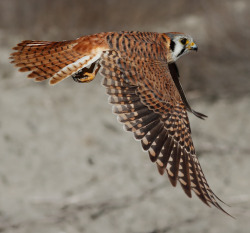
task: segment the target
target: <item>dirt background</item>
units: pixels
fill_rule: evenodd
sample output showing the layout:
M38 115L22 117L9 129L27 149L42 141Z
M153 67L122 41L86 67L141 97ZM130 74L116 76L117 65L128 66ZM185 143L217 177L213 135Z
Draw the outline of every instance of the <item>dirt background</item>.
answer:
M177 232L193 233L250 232L250 168L250 123L250 64L250 4L248 0L209 1L205 0L151 1L123 1L107 0L103 1L57 0L0 0L0 7L0 179L0 232L9 233L72 233L85 232L154 233ZM208 115L208 119L203 121L190 115L193 137L202 167L210 185L217 195L232 207L224 207L238 219L232 219L214 208L208 208L195 197L191 199L187 198L180 187L172 188L166 176L159 176L155 165L150 162L147 153L143 152L139 143L135 141L130 133L124 132L111 111L104 88L100 84L100 75L92 83L80 85L69 79L53 87L49 86L47 82L41 83L32 82L10 64L8 58L14 45L23 39L54 40L74 39L79 36L103 31L118 31L120 30L134 30L163 32L172 31L181 31L192 35L199 47L199 52L185 56L178 61L182 83L193 108Z

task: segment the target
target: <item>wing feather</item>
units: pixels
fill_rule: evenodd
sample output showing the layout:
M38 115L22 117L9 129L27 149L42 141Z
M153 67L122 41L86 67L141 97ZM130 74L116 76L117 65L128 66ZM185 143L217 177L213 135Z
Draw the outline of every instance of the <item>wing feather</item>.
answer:
M208 206L213 205L225 212L217 202L218 198L209 187L196 156L191 136L191 131L187 111L188 110L183 102L182 97L178 91L172 78L167 63L158 60L142 57L135 54L132 55L117 51L103 53L101 58L102 74L104 77L103 84L107 87L107 92L111 97L111 103L115 104L113 112L118 114L118 119L124 123L125 130L133 132L136 139L141 140L142 148L148 152L152 162L156 162L159 173L163 174L166 169L170 182L175 187L178 180L188 197L192 197L191 190Z

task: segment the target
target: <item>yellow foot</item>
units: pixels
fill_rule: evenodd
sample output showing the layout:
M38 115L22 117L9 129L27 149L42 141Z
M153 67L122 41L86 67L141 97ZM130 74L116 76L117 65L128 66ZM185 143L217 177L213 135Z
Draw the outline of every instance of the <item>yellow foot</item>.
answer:
M95 77L96 76L95 73L86 73L88 72L84 73L82 78L77 78L77 81L81 83L88 82L92 81Z
M84 83L92 81L95 77L100 68L100 66L101 65L94 63L88 68L86 68L86 67L81 70L73 75L72 74L72 78L75 79L73 80L80 83Z

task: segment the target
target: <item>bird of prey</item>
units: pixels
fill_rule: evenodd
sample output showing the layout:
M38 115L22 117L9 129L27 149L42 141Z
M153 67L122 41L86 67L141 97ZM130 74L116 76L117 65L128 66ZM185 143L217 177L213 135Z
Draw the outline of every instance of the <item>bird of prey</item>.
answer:
M179 73L175 62L179 58L190 51L197 51L198 49L191 36L176 32L161 33L129 31L121 32L107 32L81 37L75 40L57 42L25 40L13 48L15 52L11 54L11 61L23 72L31 72L28 76L36 81L50 80L50 84L55 84L68 77L72 77L76 81L82 83L93 81L99 70L103 77L103 83L109 96L109 100L113 105L113 112L118 115L118 120L124 124L124 129L133 133L136 140L141 140L142 148L149 153L150 160L156 163L160 175L166 172L172 185L176 186L178 180L186 195L191 198L191 190L208 206L212 205L227 213L218 202L221 201L210 188L197 158L191 135L191 131L187 111L202 119L206 118L204 114L194 111L189 105L179 80Z

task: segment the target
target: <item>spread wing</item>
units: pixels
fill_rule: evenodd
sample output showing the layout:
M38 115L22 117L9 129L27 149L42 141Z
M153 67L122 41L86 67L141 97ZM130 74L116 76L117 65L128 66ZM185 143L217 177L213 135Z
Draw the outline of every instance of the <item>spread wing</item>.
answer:
M195 153L195 149L192 140L190 127L186 107L178 90L171 76L167 62L134 55L129 57L126 53L115 51L107 51L103 53L100 62L102 69L101 73L104 77L103 84L107 88L107 92L110 96L109 100L113 105L113 112L118 114L118 120L124 123L125 130L133 132L135 138L141 141L142 146L144 150L148 151L151 161L156 163L160 174L166 172L172 185L175 186L179 182L187 196L191 197L191 189L208 206L213 205L225 212L217 201L218 197L213 193L208 184Z

